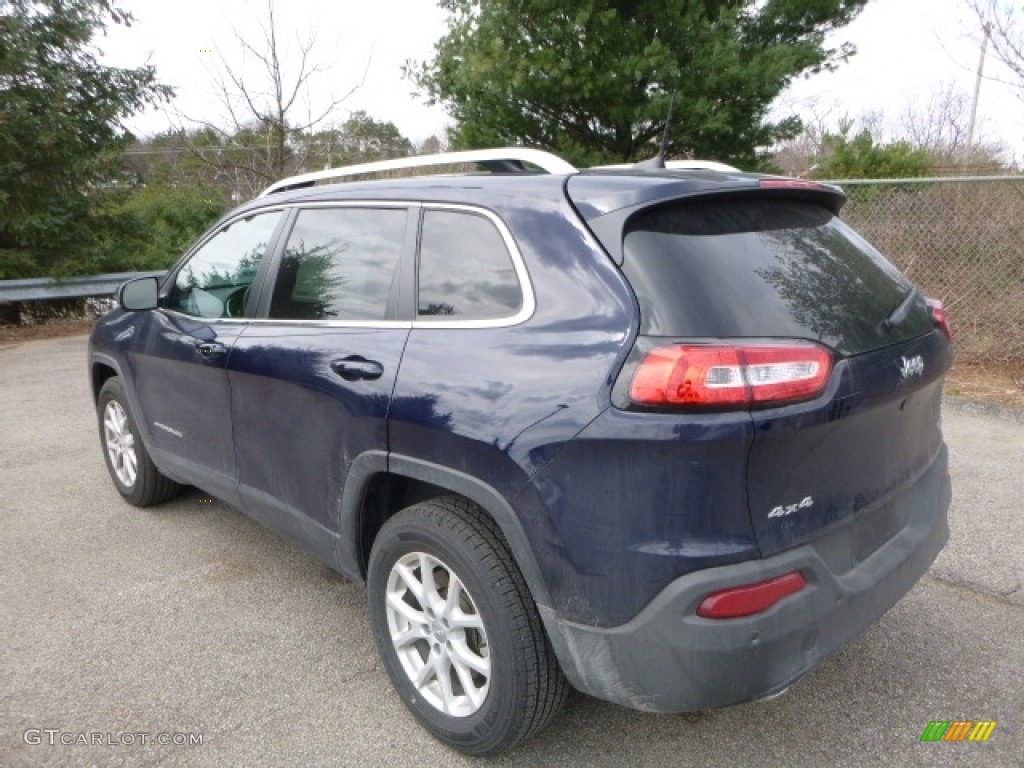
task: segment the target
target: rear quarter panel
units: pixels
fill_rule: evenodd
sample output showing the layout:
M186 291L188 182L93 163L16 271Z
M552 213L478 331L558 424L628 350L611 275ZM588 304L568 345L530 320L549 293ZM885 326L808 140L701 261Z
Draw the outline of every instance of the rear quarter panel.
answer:
M392 455L413 457L478 478L513 504L548 586L556 576L566 547L555 519L559 512L534 504L516 505L517 494L537 472L563 450L567 443L609 406L612 381L635 337L639 317L634 298L618 271L582 225L563 195L513 199L488 206L507 223L527 266L536 300L534 315L520 325L502 328L413 328L404 353L389 414L389 444Z

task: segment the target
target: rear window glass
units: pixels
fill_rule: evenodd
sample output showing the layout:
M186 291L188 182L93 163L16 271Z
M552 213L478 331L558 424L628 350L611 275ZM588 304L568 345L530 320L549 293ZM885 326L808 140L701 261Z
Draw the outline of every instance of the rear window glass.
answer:
M643 334L654 336L716 337L776 337L814 339L844 354L857 354L931 331L933 325L924 303L920 300L897 330L886 330L882 323L899 305L912 286L891 263L824 207L784 198L722 201L698 201L653 209L631 218L625 235L623 268L640 301Z

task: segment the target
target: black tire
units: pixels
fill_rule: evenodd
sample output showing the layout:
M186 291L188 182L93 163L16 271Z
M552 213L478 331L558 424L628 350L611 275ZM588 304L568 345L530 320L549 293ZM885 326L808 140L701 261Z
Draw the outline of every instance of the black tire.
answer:
M509 749L538 732L557 714L569 694L569 685L560 669L528 589L496 524L476 506L456 496L426 501L403 510L387 521L375 540L369 564L368 585L372 629L385 667L402 700L425 728L443 742L469 755L493 755ZM444 599L444 611L427 610L407 591L403 601L412 613L431 618L426 622L410 621L408 632L428 632L404 646L401 660L388 618L401 623L405 614L388 607L389 580L394 576L393 587L410 583L401 578L395 564L412 562L423 555L431 565L431 580L438 580L434 594ZM445 699L441 673L418 688L403 663L427 667L436 654L452 695ZM459 606L457 624L465 620L482 622L482 630L448 628L449 605L453 603L450 584L455 583ZM469 686L463 685L466 666L463 661L467 652L489 664L489 675L473 674ZM465 711L448 713L430 699L449 701L453 712L461 705ZM482 702L474 703L466 692L470 686ZM422 629L428 622L433 631Z
M162 474L153 463L140 436L120 379L115 376L105 381L98 396L97 407L100 440L105 463L116 488L125 500L137 507L146 507L158 504L170 499L180 491L180 485ZM120 429L112 429L120 421ZM129 471L133 462L133 471Z

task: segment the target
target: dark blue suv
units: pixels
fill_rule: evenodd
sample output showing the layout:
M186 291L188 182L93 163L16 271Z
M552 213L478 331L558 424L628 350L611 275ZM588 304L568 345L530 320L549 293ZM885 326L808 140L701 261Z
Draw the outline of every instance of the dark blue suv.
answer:
M940 423L941 384L953 352L942 305L924 298L887 260L839 220L841 190L803 181L719 171L577 170L544 153L513 149L407 160L383 167L479 161L493 173L314 184L366 171L362 166L287 179L224 218L160 281L145 277L122 286L119 305L92 332L89 366L103 449L113 481L127 501L142 507L169 499L183 483L197 486L299 543L346 577L367 584L372 625L385 667L405 703L430 732L468 754L494 754L533 734L555 715L571 687L639 710L671 713L721 706L776 694L868 628L922 577L946 541L950 485Z

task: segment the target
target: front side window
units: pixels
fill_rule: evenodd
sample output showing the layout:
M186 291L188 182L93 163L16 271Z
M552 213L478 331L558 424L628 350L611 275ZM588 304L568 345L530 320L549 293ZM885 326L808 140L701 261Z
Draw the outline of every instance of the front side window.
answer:
M254 280L271 238L283 212L271 211L236 220L220 231L196 251L178 272L166 304L169 309L197 317L210 318L238 317L243 315L249 288Z
M278 319L363 321L388 319L392 314L390 300L405 239L407 210L386 208L316 208L301 211L289 237L275 284L269 317Z
M460 211L428 210L424 213L418 272L418 318L422 320L479 320L513 317L523 306L523 293L506 243L494 223L484 216Z

